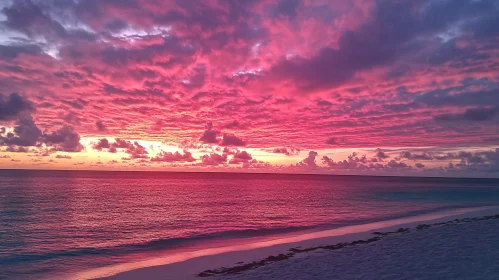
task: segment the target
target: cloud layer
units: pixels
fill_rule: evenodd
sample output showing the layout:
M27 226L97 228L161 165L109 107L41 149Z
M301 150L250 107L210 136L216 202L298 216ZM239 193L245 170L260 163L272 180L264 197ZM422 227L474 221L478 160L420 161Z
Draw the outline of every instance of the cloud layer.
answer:
M72 154L65 162L87 166L96 162L150 167L163 165L195 168L214 167L280 169L284 166L337 169L394 170L401 173L415 170L435 172L436 168L461 168L459 152L475 154L495 150L499 145L499 4L493 0L418 1L404 0L275 1L271 0L243 1L188 1L154 0L101 1L15 0L0 4L0 141L2 152L25 152L39 156L55 153L80 153L82 160ZM467 172L490 171L494 162L482 154L477 155L486 161L479 164L464 157ZM226 147L234 149L231 153L223 152ZM5 159L0 164L12 164Z

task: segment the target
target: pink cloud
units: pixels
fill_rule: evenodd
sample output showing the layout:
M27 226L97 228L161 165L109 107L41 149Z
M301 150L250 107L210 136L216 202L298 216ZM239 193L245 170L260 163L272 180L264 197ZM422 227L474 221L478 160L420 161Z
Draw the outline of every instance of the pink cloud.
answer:
M413 151L405 157L384 151L395 147L414 148L431 146L449 148L472 146L493 150L499 141L496 137L499 99L497 9L490 1L464 1L458 10L452 1L374 1L368 0L342 1L276 1L266 0L249 2L225 1L91 1L60 3L53 1L10 2L2 11L6 39L0 45L0 81L4 91L0 93L0 145L6 150L49 154L56 151L85 152L84 140L108 136L91 145L98 151L114 153L121 151L136 159L190 162L187 152L151 154L140 143L121 139L136 139L169 143L192 152L208 153L203 162L216 166L232 160L239 151L219 156L225 146L242 147L292 156L302 150L315 151L321 155L331 149L370 149L385 147L368 163L355 163L355 158L331 162L335 168L359 164L403 169L402 163L422 169L434 168L425 162L416 167L412 162L425 161L423 152ZM312 166L324 164L311 155L298 165ZM253 156L246 164L260 159L252 152Z

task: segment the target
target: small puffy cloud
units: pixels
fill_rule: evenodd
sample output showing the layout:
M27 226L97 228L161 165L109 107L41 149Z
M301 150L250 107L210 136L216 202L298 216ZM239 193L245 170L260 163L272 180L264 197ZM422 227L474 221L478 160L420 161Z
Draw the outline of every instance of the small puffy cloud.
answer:
M94 143L93 148L94 149L100 151L102 151L102 149L108 149L110 148L110 144L108 139L106 138L101 138L103 139L99 139L97 143Z
M134 142L129 141L118 138L116 138L114 142L110 142L107 138L103 138L98 140L98 142L93 144L93 149L100 151L104 149L111 153L117 153L119 149L123 149L125 153L129 154L131 157L126 160L135 159L144 159L149 158L147 149L136 141Z
M59 159L72 159L72 157L68 155L56 155L56 158Z
M272 153L280 154L284 154L288 156L294 155L298 155L300 151L300 149L291 148L279 147L278 147L271 150Z
M227 163L227 155L225 154L221 155L214 153L210 153L212 154L207 154L200 157L201 161L201 165L210 166L216 166L218 165Z
M406 164L407 163L397 161L395 160L391 160L391 162L390 160L386 166L393 169L406 168L410 167Z
M453 162L448 162L448 166L442 170L444 171L461 173L461 174L470 173L479 173L483 174L490 173L499 173L499 148L494 149L496 150L491 149L491 150L471 152L469 151L462 151L451 153L447 153L442 155L438 155L434 156L434 160L449 161Z
M405 152L401 152L400 155L401 158L405 158L411 160L432 160L434 159L433 156L427 153L423 153L419 154L412 153L408 151L403 151Z
M218 142L218 141L217 137L220 132L217 130L213 128L213 124L210 122L209 121L206 125L206 129L203 133L199 140L204 143L209 144L214 144Z
M30 151L30 149L28 147L18 146L8 146L5 151L8 152L25 153L31 152Z
M156 156L154 157L149 161L154 162L193 162L197 160L192 156L192 154L191 153L185 150L184 149L183 154L177 151L173 153L171 152L166 152L162 151Z
M148 152L145 147L139 144L139 143L135 141L133 144L131 142L128 146L125 152L129 154L130 155L132 159L142 159L149 158L148 153Z
M415 165L416 167L421 169L425 167L425 165L421 163L416 163Z
M318 155L318 153L314 151L309 151L307 158L303 159L301 162L297 163L297 167L317 167L316 158Z
M323 156L322 161L326 165L328 169L340 170L371 171L379 170L388 171L393 171L408 170L412 168L405 163L400 161L394 160L390 160L389 162L385 163L381 161L379 156L377 153L373 158L369 158L365 155L360 156L355 152L350 155L344 160L335 161L327 156Z
M221 140L217 137L222 133L219 130L215 129L212 123L208 122L206 125L206 129L201 136L199 140L206 144L217 144L221 146L245 146L246 142L237 136L233 134L227 133L223 133Z
M222 140L220 144L223 146L245 146L246 144L246 142L240 138L233 134L224 133L223 136Z
M385 159L389 158L390 156L387 154L382 150L378 148L377 150L376 148L376 153L375 157L382 160Z
M358 153L355 152L348 156L348 159L339 161L335 161L327 156L323 156L322 158L322 162L328 167L334 169L354 169L363 168L368 164L368 160L366 156L364 155L360 157L359 158Z
M234 155L240 152L239 151L237 148L228 147L224 147L222 151L224 155L225 154L230 155Z
M232 158L229 162L229 164L233 164L246 163L251 162L249 161L253 160L252 155L245 151L243 151L235 153Z

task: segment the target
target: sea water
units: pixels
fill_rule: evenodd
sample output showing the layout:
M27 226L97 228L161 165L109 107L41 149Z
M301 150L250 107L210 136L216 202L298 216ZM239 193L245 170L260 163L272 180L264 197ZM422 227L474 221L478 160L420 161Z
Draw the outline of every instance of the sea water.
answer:
M142 258L172 254L181 249L202 248L217 241L231 241L252 238L270 238L284 234L303 231L316 231L410 216L456 208L495 205L499 205L499 179L422 178L271 174L204 173L134 172L57 171L0 170L0 279L26 279L55 278L62 275L75 275L83 271L130 262Z

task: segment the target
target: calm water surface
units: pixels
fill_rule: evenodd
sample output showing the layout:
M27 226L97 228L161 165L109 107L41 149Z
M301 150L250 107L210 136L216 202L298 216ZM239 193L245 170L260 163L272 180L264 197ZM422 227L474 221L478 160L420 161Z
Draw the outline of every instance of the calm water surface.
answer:
M201 247L214 240L249 238L306 230L317 230L403 217L452 208L499 205L499 179L448 179L304 175L134 172L58 171L2 171L0 173L0 279L27 279L48 278L131 261L141 255L165 254L177 248Z

